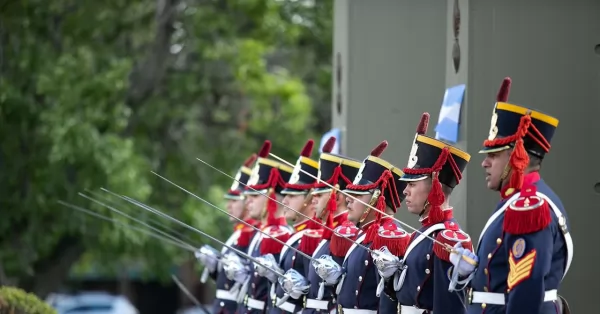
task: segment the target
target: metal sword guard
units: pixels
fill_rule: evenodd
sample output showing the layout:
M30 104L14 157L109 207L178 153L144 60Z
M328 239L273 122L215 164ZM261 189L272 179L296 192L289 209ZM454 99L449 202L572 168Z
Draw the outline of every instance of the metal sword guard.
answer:
M286 294L295 299L299 299L303 295L307 293L310 287L310 285L304 276L294 269L289 269L283 276L279 277L278 281L280 285Z
M247 266L237 254L232 253L228 253L223 256L221 260L223 265L223 269L227 278L238 283L242 284L248 279L249 275L249 270Z
M342 267L336 262L333 259L330 255L324 255L312 261L312 264L320 278L324 280L327 285L335 285L343 273Z
M394 255L390 252L386 246L382 246L379 250L372 251L371 254L373 261L377 268L379 273L382 277L386 279L392 277L398 270L402 269L403 265L403 260Z
M283 269L279 268L279 264L275 258L272 254L267 254L256 258L257 262L254 263L255 270L259 276L264 277L268 279L273 283L277 282L279 276L272 271L274 270L280 273L284 273Z
M221 253L209 245L204 245L198 249L194 254L197 259L206 267L211 271L215 271L219 261L221 258Z

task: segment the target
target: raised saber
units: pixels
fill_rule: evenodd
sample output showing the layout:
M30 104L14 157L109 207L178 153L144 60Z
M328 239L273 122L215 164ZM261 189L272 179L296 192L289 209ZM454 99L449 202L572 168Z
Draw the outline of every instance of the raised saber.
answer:
M262 267L271 271L279 276L283 276L284 274L276 270L270 268L264 265L253 257L248 254L241 251L229 245L228 245L214 237L198 229L178 220L151 207L147 205L143 207L135 203L131 203L133 204L158 215L175 223L180 225L185 228L195 232L202 235L223 246L246 258L256 264ZM100 189L104 191L113 195L118 195L112 192L104 188ZM123 199L127 200L124 196Z
M79 206L70 204L59 200L57 203L66 207L86 214L91 216L105 221L110 222L122 228L137 231L154 238L168 243L178 247L185 250L193 252L197 249L192 246L178 239L174 240L157 234L150 231L149 230L128 224L113 218L110 218L92 211Z
M468 263L477 267L478 263L473 259L463 255L458 252L451 246L447 244L443 243L432 237L424 234L419 230L404 222L396 218L392 215L390 215L363 201L355 197L324 181L320 181L328 187L333 189L339 192L343 195L352 199L372 209L381 214L385 217L389 218L401 224L411 230L441 245L449 252L458 254ZM279 161L285 163L286 165L294 167L294 165L288 162L282 158L272 153L268 154L273 157ZM314 179L320 180L319 178L306 171L302 169L298 169L303 173Z
M222 209L208 201L196 195L189 191L166 178L152 171L153 174L164 180L169 183L193 197L218 210L224 213L238 221L250 227L264 235L289 248L300 254L304 257L310 260L315 260L311 256L307 254L280 240L272 236L258 228L248 223L241 219L230 214L226 211Z
M180 290L199 308L201 309L203 313L208 314L210 313L193 295L181 281L174 275L171 276L171 277Z
M307 219L313 219L302 213L287 206L281 202L276 199L272 198L266 194L251 187L219 169L211 165L205 161L199 158L195 158L199 161L206 165L212 169L233 180L237 182L241 185L273 201L287 209L288 209L298 214ZM373 252L374 251L360 243L349 238L345 237L333 229L328 227L321 221L317 221L323 228L328 230L339 236L344 238L349 241L361 248L369 252Z
M189 243L196 242L188 236L170 227L159 221L151 216L147 217L149 224L159 227L166 232L170 234L179 238L179 239ZM119 204L113 200L109 198L104 194L101 194L97 192L89 190L86 190L86 192L92 195L96 200L100 200L116 208ZM130 205L129 202L125 204Z

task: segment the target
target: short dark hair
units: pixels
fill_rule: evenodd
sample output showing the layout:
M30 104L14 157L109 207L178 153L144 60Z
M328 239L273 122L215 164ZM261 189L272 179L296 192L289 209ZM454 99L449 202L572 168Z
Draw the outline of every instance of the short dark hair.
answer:
M442 188L442 191L445 197L448 198L451 194L453 190L454 189L444 184L441 184Z
M451 194L453 190L454 189L445 184L441 183L442 191L442 192L447 199ZM432 179L430 175L428 178L430 185L430 187L432 183Z
M528 153L529 159L528 169L529 168L541 168L542 163L543 159L538 156Z

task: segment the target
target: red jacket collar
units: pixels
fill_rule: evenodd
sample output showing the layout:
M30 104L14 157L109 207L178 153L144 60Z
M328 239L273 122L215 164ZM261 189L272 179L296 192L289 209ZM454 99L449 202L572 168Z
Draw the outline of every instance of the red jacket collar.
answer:
M338 214L333 217L333 224L334 228L340 225L344 222L348 220L348 212L346 211L343 212Z
M293 227L296 233L297 232L301 231L305 229L306 229L307 226L309 222L309 220L308 219L293 225Z
M535 184L537 182L541 179L539 172L535 171L536 172L531 172L524 175L523 182L523 186ZM517 192L519 191L515 189L507 186L502 189L500 193L503 200L505 200L509 198Z
M421 218L420 221L422 225L422 227L428 227L433 225L437 223L441 223L445 221L449 220L453 218L453 209L454 208L450 207L446 209L443 209L442 211L444 215L444 220L442 221L432 221L427 217Z

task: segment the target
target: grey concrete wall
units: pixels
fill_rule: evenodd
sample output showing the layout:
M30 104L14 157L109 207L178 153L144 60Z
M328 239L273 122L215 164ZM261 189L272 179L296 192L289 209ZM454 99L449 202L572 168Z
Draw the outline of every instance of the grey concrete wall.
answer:
M594 191L594 184L600 180L600 145L598 119L600 115L600 57L594 50L596 45L600 44L600 1L594 0L564 2L559 0L535 1L506 0L502 1L469 1L470 20L469 25L469 60L468 101L466 113L468 151L475 152L489 130L490 118L496 90L504 76L512 76L513 86L509 101L541 110L560 118L559 127L552 144L552 150L544 162L542 175L560 196L568 211L575 245L575 255L571 270L562 285L561 291L571 302L575 313L600 313L600 303L595 299L598 295L596 287L600 281L600 269L598 265L600 236L595 225L600 219L600 195ZM467 180L468 202L468 228L472 232L481 230L497 197L484 188L482 172L476 169L482 157L473 159Z
M597 264L600 237L596 225L600 220L600 122L600 0L561 1L557 0L458 0L461 14L459 41L461 48L461 61L458 73L454 71L451 55L454 38L452 23L455 1L412 0L336 0L335 52L342 55L342 111L338 112L335 99L332 106L334 126L345 128L344 151L351 157L362 158L384 138L391 143L383 157L399 166L406 164L417 121L423 111L431 111L433 124L429 128L432 135L445 87L467 83L467 92L461 119L461 140L457 145L471 153L472 159L462 184L452 197L459 221L476 239L499 198L497 193L486 190L480 165L483 157L476 153L487 134L497 89L503 77L512 76L513 84L510 101L547 112L559 118L560 124L549 155L544 162L542 175L562 198L568 212L575 244L575 256L571 269L560 290L569 300L575 313L598 312L600 303L595 300L596 286L600 281L600 269ZM416 225L416 219L402 212L398 217Z
M333 126L345 128L342 150L346 155L363 160L382 140L387 140L390 144L381 157L400 167L406 166L417 124L423 111L438 111L443 95L445 81L443 71L445 65L446 29L446 7L436 0L405 1L399 0L336 0L334 54L340 53L342 62L342 112L337 111L337 100L332 101ZM402 211L398 216L417 226L417 219ZM334 96L338 93L334 75Z

